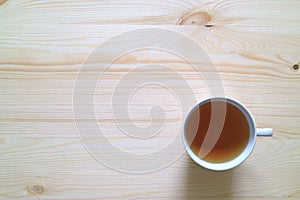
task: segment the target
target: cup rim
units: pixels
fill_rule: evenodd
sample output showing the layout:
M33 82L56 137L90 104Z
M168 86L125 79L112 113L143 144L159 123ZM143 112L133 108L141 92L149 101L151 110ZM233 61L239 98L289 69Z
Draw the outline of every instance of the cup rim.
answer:
M184 120L182 131L182 138L185 149L191 158L199 165L205 168L212 170L221 171L231 169L239 165L247 159L253 150L256 142L256 125L254 119L254 118L249 110L241 103L239 101L232 98L226 97L214 97L210 98L207 98L199 102L189 111ZM187 142L185 137L187 122L192 113L200 106L210 101L224 101L230 103L236 107L243 112L243 113L246 118L250 128L249 133L250 134L247 146L244 149L238 156L231 160L225 162L219 163L214 163L206 161L198 157L191 149Z

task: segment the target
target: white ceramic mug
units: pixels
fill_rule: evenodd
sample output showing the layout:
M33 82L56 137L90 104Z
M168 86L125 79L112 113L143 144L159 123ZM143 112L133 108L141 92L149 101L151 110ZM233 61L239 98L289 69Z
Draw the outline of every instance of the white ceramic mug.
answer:
M235 167L242 163L251 153L254 147L256 140L256 136L272 136L272 129L270 128L259 129L257 128L253 117L247 108L237 101L230 98L220 97L213 98L207 99L201 102L194 106L194 108L190 111L185 119L182 131L182 137L185 149L189 155L196 163L205 168L212 170L227 170ZM221 101L229 103L239 109L243 114L246 118L249 126L249 137L248 142L246 146L242 152L236 157L231 160L225 162L219 163L214 163L206 161L201 158L192 151L187 141L187 123L190 118L191 114L196 110L202 105L211 101ZM210 122L213 123L215 122Z

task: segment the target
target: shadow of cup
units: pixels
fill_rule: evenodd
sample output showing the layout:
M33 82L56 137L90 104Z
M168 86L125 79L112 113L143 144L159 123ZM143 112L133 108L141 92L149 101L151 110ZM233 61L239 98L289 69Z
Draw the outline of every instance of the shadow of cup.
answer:
M186 176L184 191L184 199L202 199L219 198L221 199L226 198L230 198L232 194L232 190L233 170L219 171L212 171L204 168L198 165L190 159L188 159L188 163L185 170Z

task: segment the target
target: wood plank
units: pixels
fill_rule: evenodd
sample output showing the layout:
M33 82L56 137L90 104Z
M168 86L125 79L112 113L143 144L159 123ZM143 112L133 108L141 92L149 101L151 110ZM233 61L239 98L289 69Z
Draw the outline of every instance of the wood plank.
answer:
M32 24L41 24L46 21L52 24L99 24L103 25L110 24L146 24L150 25L167 24L177 24L183 20L190 22L187 17L199 19L199 13L205 12L211 15L210 19L212 23L220 25L227 24L246 26L265 26L266 28L274 26L280 26L284 24L291 29L297 23L300 16L299 12L300 6L298 0L288 0L283 2L270 0L266 0L255 2L248 0L239 1L229 0L222 0L214 1L204 0L200 1L194 0L185 1L175 0L162 2L158 0L154 0L146 3L136 0L124 1L126 0L116 1L112 1L106 0L102 1L90 0L85 2L75 1L67 1L59 0L48 2L27 0L20 2L16 0L4 1L1 6L1 15L4 19L3 23L12 24L24 24L24 22ZM59 18L56 16L65 16Z
M191 161L186 154L172 165L162 170L148 174L136 175L121 173L105 167L92 158L86 151L77 138L37 138L7 137L1 139L1 154L0 175L1 179L5 178L6 182L0 182L2 196L7 198L32 196L34 194L43 199L54 199L62 197L71 199L115 198L126 197L130 199L143 197L154 198L176 198L180 199L190 197L198 198L219 197L236 198L245 197L252 198L257 197L264 198L268 197L273 198L299 198L299 178L294 175L299 173L299 158L299 140L282 140L271 138L259 138L255 150L248 160L240 166L232 170L223 173L204 170ZM84 197L80 196L83 191L90 191L84 193ZM287 168L291 173L286 173ZM130 189L134 184L134 190Z
M2 89L0 93L1 98L0 115L1 133L7 135L30 135L66 137L76 137L77 133L75 127L72 106L72 96L75 80L81 65L59 65L46 67L36 66L7 65L3 64L1 68L0 78ZM226 55L210 55L220 74L224 85L225 94L230 97L238 99L248 107L253 114L259 127L272 127L275 132L274 137L297 138L300 127L299 122L300 104L298 91L300 90L298 82L299 72L292 69L292 63L285 60L296 60L297 56L289 55L280 55L272 56L268 54L251 56L247 55ZM113 121L111 114L112 110L108 106L111 101L112 92L124 74L138 66L145 64L156 64L160 63L170 67L187 80L193 90L193 94L187 93L180 83L173 80L172 85L177 87L179 92L177 95L184 96L195 95L198 102L210 96L204 79L198 75L192 67L177 57L156 52L141 51L127 55L119 59L110 67L109 71L103 78L101 89L96 90L96 110L101 110L102 115L97 117L104 126ZM148 88L148 92L139 97L145 96L165 99L164 105L171 121L180 125L182 121L181 116L172 111L180 109L179 105L172 103L173 95L165 92L163 88ZM149 116L143 115L152 104L147 101L139 103L132 112L133 120L150 120ZM204 68L201 72L205 74L214 73L213 68ZM85 73L92 75L97 71L97 65ZM86 109L87 105L82 104L82 109ZM168 74L164 74L164 78L168 79ZM145 78L146 82L152 79ZM282 102L289 101L288 105ZM125 86L124 93L128 90ZM243 88L239 87L242 83Z
M266 33L262 33L258 30L254 33L230 27L214 27L210 28L199 26L140 26L136 25L128 26L123 25L117 26L86 25L86 26L75 25L70 27L60 25L51 27L41 25L38 29L34 26L22 29L22 26L16 30L12 30L5 33L0 33L0 53L1 57L0 64L36 65L41 66L62 64L69 65L82 63L93 50L102 43L111 37L126 32L138 29L155 27L156 28L166 29L177 32L182 33L196 41L205 51L211 54L231 54L236 53L253 55L254 54L297 54L300 44L299 32L295 31L291 33L281 33L271 30ZM36 36L32 39L27 39L26 36L32 34ZM7 27L0 27L0 30L7 30ZM262 26L259 30L266 30Z

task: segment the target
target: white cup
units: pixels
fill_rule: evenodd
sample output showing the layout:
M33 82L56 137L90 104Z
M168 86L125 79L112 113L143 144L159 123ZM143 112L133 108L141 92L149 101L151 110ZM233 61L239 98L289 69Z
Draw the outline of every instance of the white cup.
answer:
M256 136L272 136L272 129L268 128L260 129L256 128L255 122L253 117L247 108L237 101L230 98L220 97L210 98L203 101L194 106L194 107L188 114L185 119L182 131L182 137L184 146L186 150L189 155L196 163L205 168L212 170L216 170L218 171L223 170L227 170L233 168L237 166L247 159L247 158L251 153L255 145L256 140ZM248 142L246 146L242 152L237 156L231 160L225 162L219 163L214 163L206 161L192 151L188 143L187 138L187 123L190 118L191 114L196 110L202 105L211 101L220 101L229 103L239 109L243 114L246 118L249 126L249 137ZM212 116L211 123L214 123ZM225 117L226 110L224 110L224 115ZM206 138L209 134L207 132ZM221 116L215 116L217 118ZM221 129L223 127L223 123L222 125ZM219 109L221 108L216 108Z

